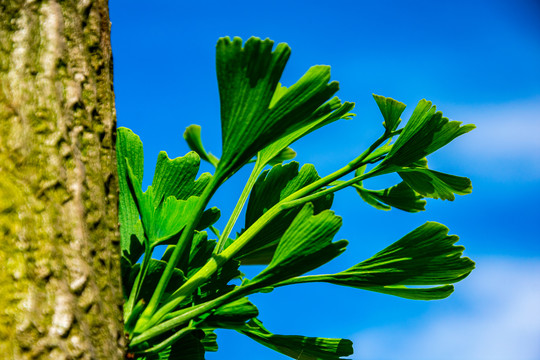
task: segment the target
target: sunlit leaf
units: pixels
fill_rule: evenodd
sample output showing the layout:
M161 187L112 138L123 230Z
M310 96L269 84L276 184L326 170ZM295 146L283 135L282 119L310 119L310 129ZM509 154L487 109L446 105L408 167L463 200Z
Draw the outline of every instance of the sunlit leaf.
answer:
M430 154L449 143L457 137L470 131L476 127L471 124L461 126L462 122L450 121L442 116L442 112L437 112L435 106L430 102L422 99L418 104L413 113L386 157L377 167L378 172L391 172L395 171L395 167L406 167Z
M136 226L139 219L139 213L136 204L129 186L128 174L126 162L126 157L132 166L133 172L135 177L142 181L143 177L143 146L140 138L129 129L121 127L117 129L117 141L116 145L117 163L119 187L119 215L121 242L121 251L132 261L136 261L139 257L131 254L134 247L139 250L142 248L141 241L143 237L142 227Z
M173 196L179 200L186 200L192 196L200 196L211 178L210 173L203 173L198 180L194 180L199 170L200 160L199 156L194 152L190 152L184 156L173 159L169 159L166 152L160 151L157 161L152 186L154 189L154 198L153 203L155 208L168 197Z
M266 329L259 320L254 319L247 325L240 332L263 345L294 359L301 360L344 360L344 357L353 354L353 350L352 341L345 339L338 339L300 336L296 335L275 335Z
M196 152L202 160L204 160L211 163L215 168L220 160L212 154L207 152L204 147L202 143L201 134L201 126L194 124L187 127L183 135L183 136L191 150Z
M372 257L340 273L328 275L316 275L297 278L284 282L280 285L304 282L326 282L389 294L411 299L427 300L444 298L450 295L453 290L452 284L466 278L474 268L474 262L463 256L464 247L453 245L460 239L455 235L448 235L448 228L441 224L433 222L427 222ZM426 288L405 287L406 286L437 286Z
M151 247L167 242L171 238L178 235L182 229L186 226L191 214L197 206L200 198L192 196L186 200L179 200L172 196L167 197L164 201L159 202L155 202L156 192L153 186L149 186L146 192L142 192L139 180L135 177L131 168L130 164L126 164L132 189L140 215L146 239ZM159 204L154 208L154 203Z
M395 130L401 121L400 117L407 105L393 99L378 95L372 94L384 118L383 126L390 132Z
M291 160L295 158L297 154L296 153L292 148L288 147L287 147L282 150L268 162L268 164L273 166L288 160Z
M219 220L221 214L220 210L216 207L212 207L204 211L196 227L196 230L200 231L205 229L212 225Z
M290 133L275 141L260 151L259 150L258 156L261 162L272 164L272 161L277 157L290 145L299 139L308 134L326 125L341 119L350 119L354 114L348 113L354 108L354 104L346 102L342 105L340 99L336 97L319 107L311 116L304 126ZM284 93L286 89L284 86L280 88L281 93Z
M218 41L216 52L216 64L221 107L221 117L223 152L215 175L228 177L257 154L261 150L274 141L302 127L309 122L312 114L338 90L338 82L330 82L330 68L326 66L314 66L296 83L285 90L279 90L280 97L272 102L283 70L290 54L290 48L285 44L279 44L272 52L273 40L262 40L253 37L247 40L242 48L241 38L231 40L227 37Z

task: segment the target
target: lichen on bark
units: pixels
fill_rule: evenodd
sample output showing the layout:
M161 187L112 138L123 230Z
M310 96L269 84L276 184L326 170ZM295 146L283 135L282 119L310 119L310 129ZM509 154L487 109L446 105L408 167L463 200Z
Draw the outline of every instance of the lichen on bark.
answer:
M112 83L112 59L110 43L110 25L107 1L0 1L0 243L0 354L8 359L123 359L125 345L122 322L117 210L118 194L114 145L116 124Z

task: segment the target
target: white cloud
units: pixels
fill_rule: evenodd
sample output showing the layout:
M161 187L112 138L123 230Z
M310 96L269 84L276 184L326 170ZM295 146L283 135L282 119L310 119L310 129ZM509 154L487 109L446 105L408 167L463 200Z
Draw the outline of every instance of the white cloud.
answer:
M356 335L355 340L355 359L386 360L454 360L458 359L471 360L540 360L540 259L535 260L488 258L477 261L477 268L470 277L463 282L452 296L459 308L451 312L435 311L411 322L409 326L399 325L369 329Z
M455 149L463 159L469 170L475 173L500 178L515 178L516 176L529 179L540 179L540 97L508 103L477 106L456 107L449 109L445 109L445 113L451 114L454 119L467 123L473 123L477 125L477 129L456 141Z

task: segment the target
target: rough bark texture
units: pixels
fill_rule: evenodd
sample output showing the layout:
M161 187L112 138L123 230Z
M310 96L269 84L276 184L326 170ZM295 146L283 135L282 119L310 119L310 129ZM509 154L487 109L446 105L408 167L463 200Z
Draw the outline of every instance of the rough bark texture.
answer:
M118 193L114 144L116 127L112 81L112 61L107 0L57 1L34 1L0 0L0 359L122 359L124 346L117 215Z

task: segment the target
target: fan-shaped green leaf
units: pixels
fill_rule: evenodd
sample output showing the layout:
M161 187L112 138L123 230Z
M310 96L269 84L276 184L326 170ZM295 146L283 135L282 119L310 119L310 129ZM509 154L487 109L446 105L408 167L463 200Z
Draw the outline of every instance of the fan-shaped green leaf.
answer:
M215 328L234 328L242 325L247 321L258 316L259 313L257 308L245 297L224 305L215 310L209 317L205 319L205 326L209 326Z
M295 84L288 89L279 91L280 98L272 102L283 70L290 54L290 48L285 44L279 44L273 52L273 41L254 38L247 39L243 47L241 38L230 40L228 37L218 40L216 55L217 78L220 95L223 152L215 175L228 177L265 147L285 135L300 128L308 122L313 112L329 99L338 89L338 82L328 83L330 78L330 69L326 66L314 66Z
M269 161L268 162L269 165L273 166L288 160L291 160L295 158L297 154L296 153L292 148L288 147L287 147L283 149L275 156Z
M140 241L143 237L142 227L136 227L139 220L139 213L129 185L128 174L126 162L126 157L132 166L134 174L141 182L143 178L143 164L144 160L143 147L141 139L129 129L121 127L117 129L117 141L116 145L117 163L119 186L119 215L121 242L121 250L131 261L135 261L139 258L131 255L133 247L142 248Z
M207 263L211 256L214 248L216 244L216 240L207 240L207 232L201 232L195 231L195 233L192 241L192 245L189 258L182 258L176 266L184 272L188 278L191 276ZM169 245L160 259L164 261L169 261L171 255L176 245Z
M453 201L455 198L454 194L465 195L472 192L472 185L470 179L463 177L448 174L435 171L426 168L408 167L406 168L402 168L397 172L403 180L413 189L424 196L436 199L448 200Z
M173 196L179 200L186 200L191 196L200 196L211 178L210 173L203 173L198 180L194 180L199 170L200 160L199 156L194 152L190 152L183 157L179 157L172 160L168 158L167 153L163 151L158 155L152 186L154 189L154 198L153 203L155 208L168 197Z
M275 141L260 151L257 156L259 157L261 162L265 164L267 163L271 164L281 152L294 142L306 135L326 125L341 119L350 119L354 114L348 113L354 108L354 104L346 102L342 105L340 99L335 97L319 107L311 116L304 126L292 132ZM281 87L279 93L282 94L286 91L286 87Z
M283 335L275 335L266 329L259 320L254 319L239 332L247 336L265 346L290 357L299 360L344 360L343 356L350 356L353 352L352 341L345 339L337 339L314 337Z
M205 336L201 341L204 347L205 351L214 352L218 351L217 335L210 329L203 329Z
M154 246L166 241L171 237L178 234L187 224L187 220L191 217L189 215L195 210L200 199L194 195L186 200L178 200L173 196L169 196L166 200L155 209L155 218L151 245Z
M142 286L141 286L138 298L143 299L148 302L152 295L166 266L166 262L161 260L151 259L149 262L148 269ZM167 294L171 294L184 283L186 279L183 272L179 269L174 269L171 281L167 287L166 292ZM129 274L129 278L126 282L125 286L129 289L132 288L138 273L140 270L140 262L132 266Z
M391 172L395 171L395 167L406 167L432 153L450 142L457 137L470 131L476 127L471 124L461 126L462 122L450 121L441 115L442 113L436 111L436 107L430 102L422 99L418 104L406 125L390 151L386 157L377 167L375 172Z
M270 286L275 283L297 276L317 268L341 254L347 245L347 240L342 240L332 243L332 239L339 229L342 223L341 218L328 209L314 216L314 205L308 202L298 214L280 240L272 259L268 266L252 280L250 284L257 284L257 287Z
M408 212L415 212L424 211L426 203L422 196L417 193L405 182L400 183L387 189L379 190L369 190L362 187L361 184L357 184L353 185L363 200L370 205L380 210L389 210L393 207Z
M154 207L155 191L153 187L149 186L146 192L142 192L140 183L133 173L130 165L128 162L127 167L131 187L135 195L136 202L140 215L145 235L145 240L149 242L149 246L152 247L167 242L171 238L178 235L186 225L186 221L191 217L187 216L194 211L198 204L199 198L194 195L186 200L178 200L174 196L170 196Z
M387 98L382 96L373 94L373 96L384 118L383 126L385 127L388 132L394 131L397 127L401 121L400 117L406 107L406 105L402 103L391 98Z
M278 164L268 171L264 171L259 177L251 192L246 212L246 229L250 227L253 223L269 209L283 199L300 189L320 179L313 165L307 163L298 171L299 165L296 161L284 165ZM268 224L238 253L237 258L241 260L243 264L266 264L270 261L277 246L279 240L300 210L300 208L295 208L283 212ZM315 213L330 208L333 198L331 194L314 202Z
M366 260L340 273L328 275L316 275L297 278L279 284L278 286L295 283L308 282L326 282L389 294L411 299L441 299L449 296L453 289L450 284L457 282L465 278L474 268L474 262L462 255L464 247L453 245L460 239L455 235L448 235L448 228L441 224L433 222L427 222L388 247ZM431 288L409 288L404 285L439 285Z

